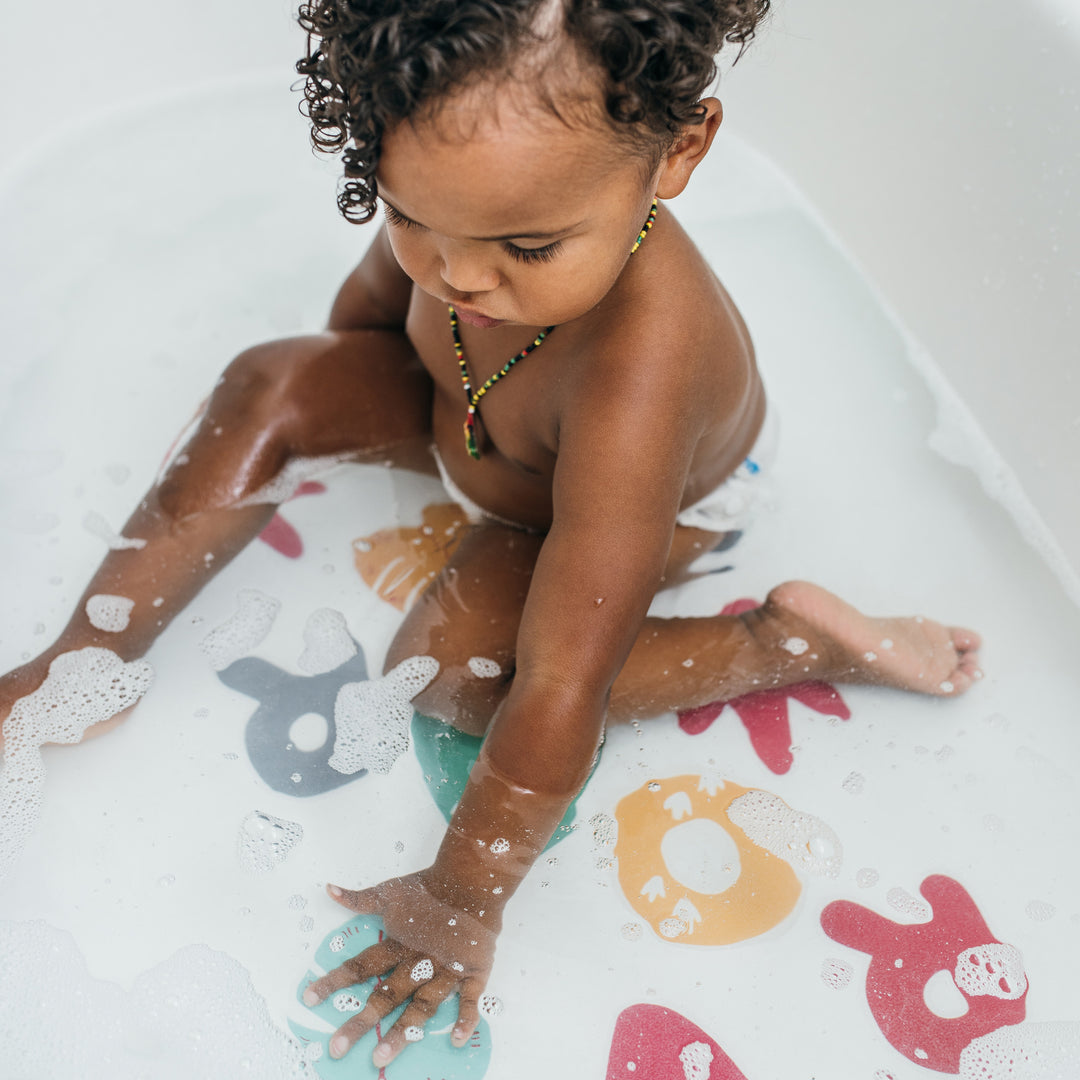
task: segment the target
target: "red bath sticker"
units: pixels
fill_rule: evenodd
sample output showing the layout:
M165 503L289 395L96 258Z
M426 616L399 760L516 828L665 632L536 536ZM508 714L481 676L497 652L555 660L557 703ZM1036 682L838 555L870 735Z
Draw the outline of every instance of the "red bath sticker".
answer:
M617 1019L605 1080L733 1080L748 1080L723 1049L699 1027L675 1011L657 1005L639 1004L625 1009Z
M304 551L302 540L294 526L279 513L275 513L259 535L259 539L284 556L294 559L299 558ZM301 483L292 497L323 493L326 489L322 483L315 481Z
M781 688L753 692L727 701L718 701L679 713L679 726L688 734L695 735L707 730L726 706L732 706L745 727L758 758L775 774L786 774L793 764L788 699L793 698L819 713L848 720L851 712L837 690L829 684L818 681L807 681ZM761 605L753 599L741 599L725 606L720 614L737 615Z
M825 908L820 919L825 932L836 941L871 955L865 991L872 1014L889 1043L912 1062L944 1073L959 1073L961 1053L970 1042L999 1028L1023 1022L1028 984L1019 951L994 938L971 897L957 881L942 875L926 877L919 890L933 908L930 922L898 924L856 903L836 900ZM951 1010L959 1015L941 1016L927 1005L927 984L948 976L967 1008Z

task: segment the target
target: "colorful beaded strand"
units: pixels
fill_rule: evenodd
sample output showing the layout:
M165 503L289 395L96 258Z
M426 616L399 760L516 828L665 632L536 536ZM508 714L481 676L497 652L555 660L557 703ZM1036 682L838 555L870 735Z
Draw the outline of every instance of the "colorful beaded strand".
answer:
M454 307L448 304L453 344L468 404L465 422L463 426L467 451L472 459L479 460L481 455L476 437L476 425L478 405L481 399L496 382L505 377L517 362L523 359L541 344L556 325L549 326L538 334L534 341L509 360L500 370L493 375L474 393L472 387L460 335L458 319ZM629 254L635 253L655 223L659 201L654 198L647 218Z

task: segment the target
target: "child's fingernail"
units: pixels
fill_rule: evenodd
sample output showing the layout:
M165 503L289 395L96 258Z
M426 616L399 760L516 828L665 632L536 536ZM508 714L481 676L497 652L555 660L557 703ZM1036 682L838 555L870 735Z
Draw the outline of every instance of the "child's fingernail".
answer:
M467 1042L470 1033L461 1028L455 1028L452 1035L453 1042L460 1046Z
M310 1006L318 1005L320 999L317 993L309 987L303 994L303 1003Z
M328 887L330 894L336 898L340 898L343 894L343 890L339 887L331 883Z
M342 1058L348 1050L350 1045L346 1036L337 1036L330 1041L329 1048L331 1056L335 1058Z
M376 1065L380 1065L384 1064L390 1059L392 1051L391 1045L386 1042L382 1042L377 1045L373 1055L373 1060Z

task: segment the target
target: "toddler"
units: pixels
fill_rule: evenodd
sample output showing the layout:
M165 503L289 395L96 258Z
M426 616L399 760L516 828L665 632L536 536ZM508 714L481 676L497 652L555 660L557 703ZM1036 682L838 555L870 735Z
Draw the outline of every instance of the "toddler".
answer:
M130 518L124 532L146 545L108 553L62 636L45 654L0 680L0 716L42 683L55 656L94 645L135 659L216 571L260 532L274 512L272 483L290 463L315 458L389 464L440 475L473 524L447 566L406 615L388 652L387 670L417 655L435 658L439 672L414 700L417 710L487 739L432 867L358 891L328 887L340 904L383 919L385 939L307 988L308 1004L377 975L385 982L330 1041L335 1058L402 1002L408 1005L374 1050L376 1066L391 1061L451 993L461 996L452 1042L464 1046L474 1029L505 907L586 779L606 726L809 679L875 684L939 695L962 694L977 676L977 634L924 619L870 619L827 591L802 581L778 585L758 609L734 617L648 618L653 595L743 524L773 453L774 427L746 326L724 288L666 205L686 188L721 125L721 103L707 94L722 44L746 45L769 4L762 0L315 0L299 9L309 48L299 64L315 146L344 154L341 212L352 222L369 222L381 201L385 222L336 297L324 332L253 346L228 364L189 440ZM84 603L97 593L135 600L126 629L106 634L89 623ZM494 660L502 674L473 673L474 657Z

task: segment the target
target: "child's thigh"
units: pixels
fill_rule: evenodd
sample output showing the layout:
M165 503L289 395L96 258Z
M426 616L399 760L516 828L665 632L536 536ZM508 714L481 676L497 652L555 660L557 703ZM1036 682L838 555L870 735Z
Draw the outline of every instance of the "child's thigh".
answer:
M481 730L487 719L479 715L497 704L514 674L518 628L543 537L490 522L471 528L447 564L407 614L390 647L385 664L386 671L414 655L433 656L440 664L438 677L416 700L417 708L468 730L479 722Z

